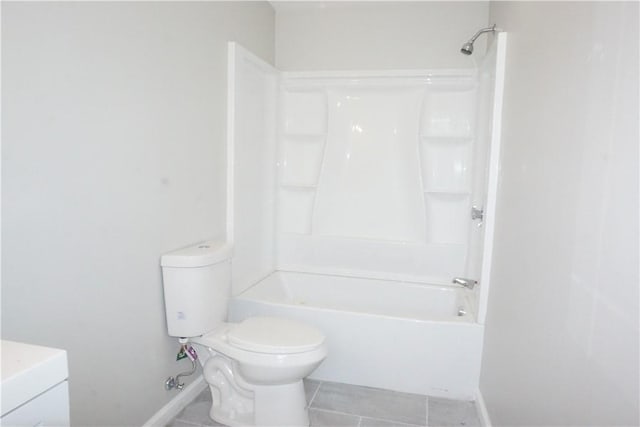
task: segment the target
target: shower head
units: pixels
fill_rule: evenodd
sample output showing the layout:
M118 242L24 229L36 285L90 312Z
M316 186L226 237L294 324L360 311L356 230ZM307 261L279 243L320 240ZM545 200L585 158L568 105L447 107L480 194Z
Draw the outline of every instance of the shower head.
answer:
M481 34L489 32L495 32L496 30L496 25L494 24L493 26L481 29L467 42L462 46L460 50L463 54L467 55L471 55L473 52L473 44L475 41Z
M462 53L466 55L471 55L473 52L473 42L468 42L464 44L460 50L461 52Z

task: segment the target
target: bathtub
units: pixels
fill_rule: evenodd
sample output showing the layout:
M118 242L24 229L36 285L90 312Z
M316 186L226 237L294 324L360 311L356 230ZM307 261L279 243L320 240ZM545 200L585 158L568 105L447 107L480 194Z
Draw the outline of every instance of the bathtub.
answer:
M474 400L477 394L482 344L482 325L476 323L471 304L471 292L463 288L381 280L292 272L276 271L239 295L232 298L229 307L230 321L240 321L250 316L269 315L300 320L321 329L327 337L329 355L310 377L314 379L339 382L435 396Z

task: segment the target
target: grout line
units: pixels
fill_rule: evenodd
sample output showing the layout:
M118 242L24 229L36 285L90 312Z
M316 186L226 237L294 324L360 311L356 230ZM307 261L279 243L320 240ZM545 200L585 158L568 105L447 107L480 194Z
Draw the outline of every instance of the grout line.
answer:
M317 408L310 408L316 411L324 412L342 415L346 415L350 416L361 417L361 415L357 414L343 412L329 409Z
M308 405L308 408L321 411L343 415L356 416L360 418L358 425L360 426L364 418L383 421L401 426L414 427L426 427L428 424L428 395L420 395L426 399L425 412L425 419L424 423L413 424L400 421L398 419L390 418L376 417L354 413L341 412L336 410L312 406L312 403L320 390L320 387L326 383L333 384L344 384L340 383L322 381L313 396ZM353 385L344 383L345 385L349 385L361 388L373 389L385 392L392 392L396 394L414 394L412 393L405 393L371 387Z
M428 426L429 424L429 398L430 397L426 396L426 407L425 424L423 425Z
M362 418L367 418L373 420L385 421L385 422L393 424L398 426L417 427L426 427L426 425L422 425L402 422L395 419L375 417L363 415L355 414L351 414L335 411L328 410L327 412L333 412L339 414L352 415L359 416Z
M416 424L405 423L397 420L385 418L380 418L351 413L348 413L329 409L317 408L309 408L315 411L337 414L338 415L342 415L358 417L358 427L360 427L364 418L367 418L373 420L377 420L382 421L393 424L399 427L405 426L408 427L426 427Z
M321 381L318 385L310 400L307 405L308 408L311 408L312 403L314 400L319 391L321 386L322 386L323 382Z
M378 418L366 417L362 417L364 418L368 418L372 420L377 420L386 422L391 424L395 427L427 427L422 425L406 423L395 420L389 420Z
M376 421L383 421L387 423L393 424L396 427L427 427L422 425L406 423L399 421L373 417L365 416L361 416L361 421L365 418Z

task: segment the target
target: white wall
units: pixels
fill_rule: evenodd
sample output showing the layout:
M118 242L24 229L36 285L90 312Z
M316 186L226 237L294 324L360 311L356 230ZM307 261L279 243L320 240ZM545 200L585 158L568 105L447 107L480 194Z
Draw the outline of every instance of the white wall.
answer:
M388 69L440 68L473 67L475 58L459 54L460 47L479 29L488 25L488 2L397 2L274 2L276 10L276 66L283 70ZM480 52L484 51L485 37L478 39L476 49Z
M3 3L2 8L2 208L2 338L65 348L69 351L72 423L76 425L140 425L174 396L163 389L163 380L186 366L175 362L176 342L166 335L159 257L162 253L204 239L225 234L226 41L236 40L269 61L273 60L274 10L266 3L79 3Z
M638 3L580 2L492 2L491 19L509 32L504 111L502 175L498 202L494 259L481 382L481 388L493 425L638 425L639 332L638 223L638 115L639 42Z

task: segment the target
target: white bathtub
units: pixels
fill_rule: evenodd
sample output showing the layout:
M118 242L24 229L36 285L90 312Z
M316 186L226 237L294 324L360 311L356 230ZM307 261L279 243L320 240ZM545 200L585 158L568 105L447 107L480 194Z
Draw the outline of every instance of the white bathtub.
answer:
M230 321L239 321L247 317L259 315L272 315L301 320L319 328L326 334L330 355L310 377L316 379L383 388L406 392L463 399L474 399L477 393L482 341L482 325L477 324L470 305L469 290L458 288L381 280L276 271L232 300L230 304Z

